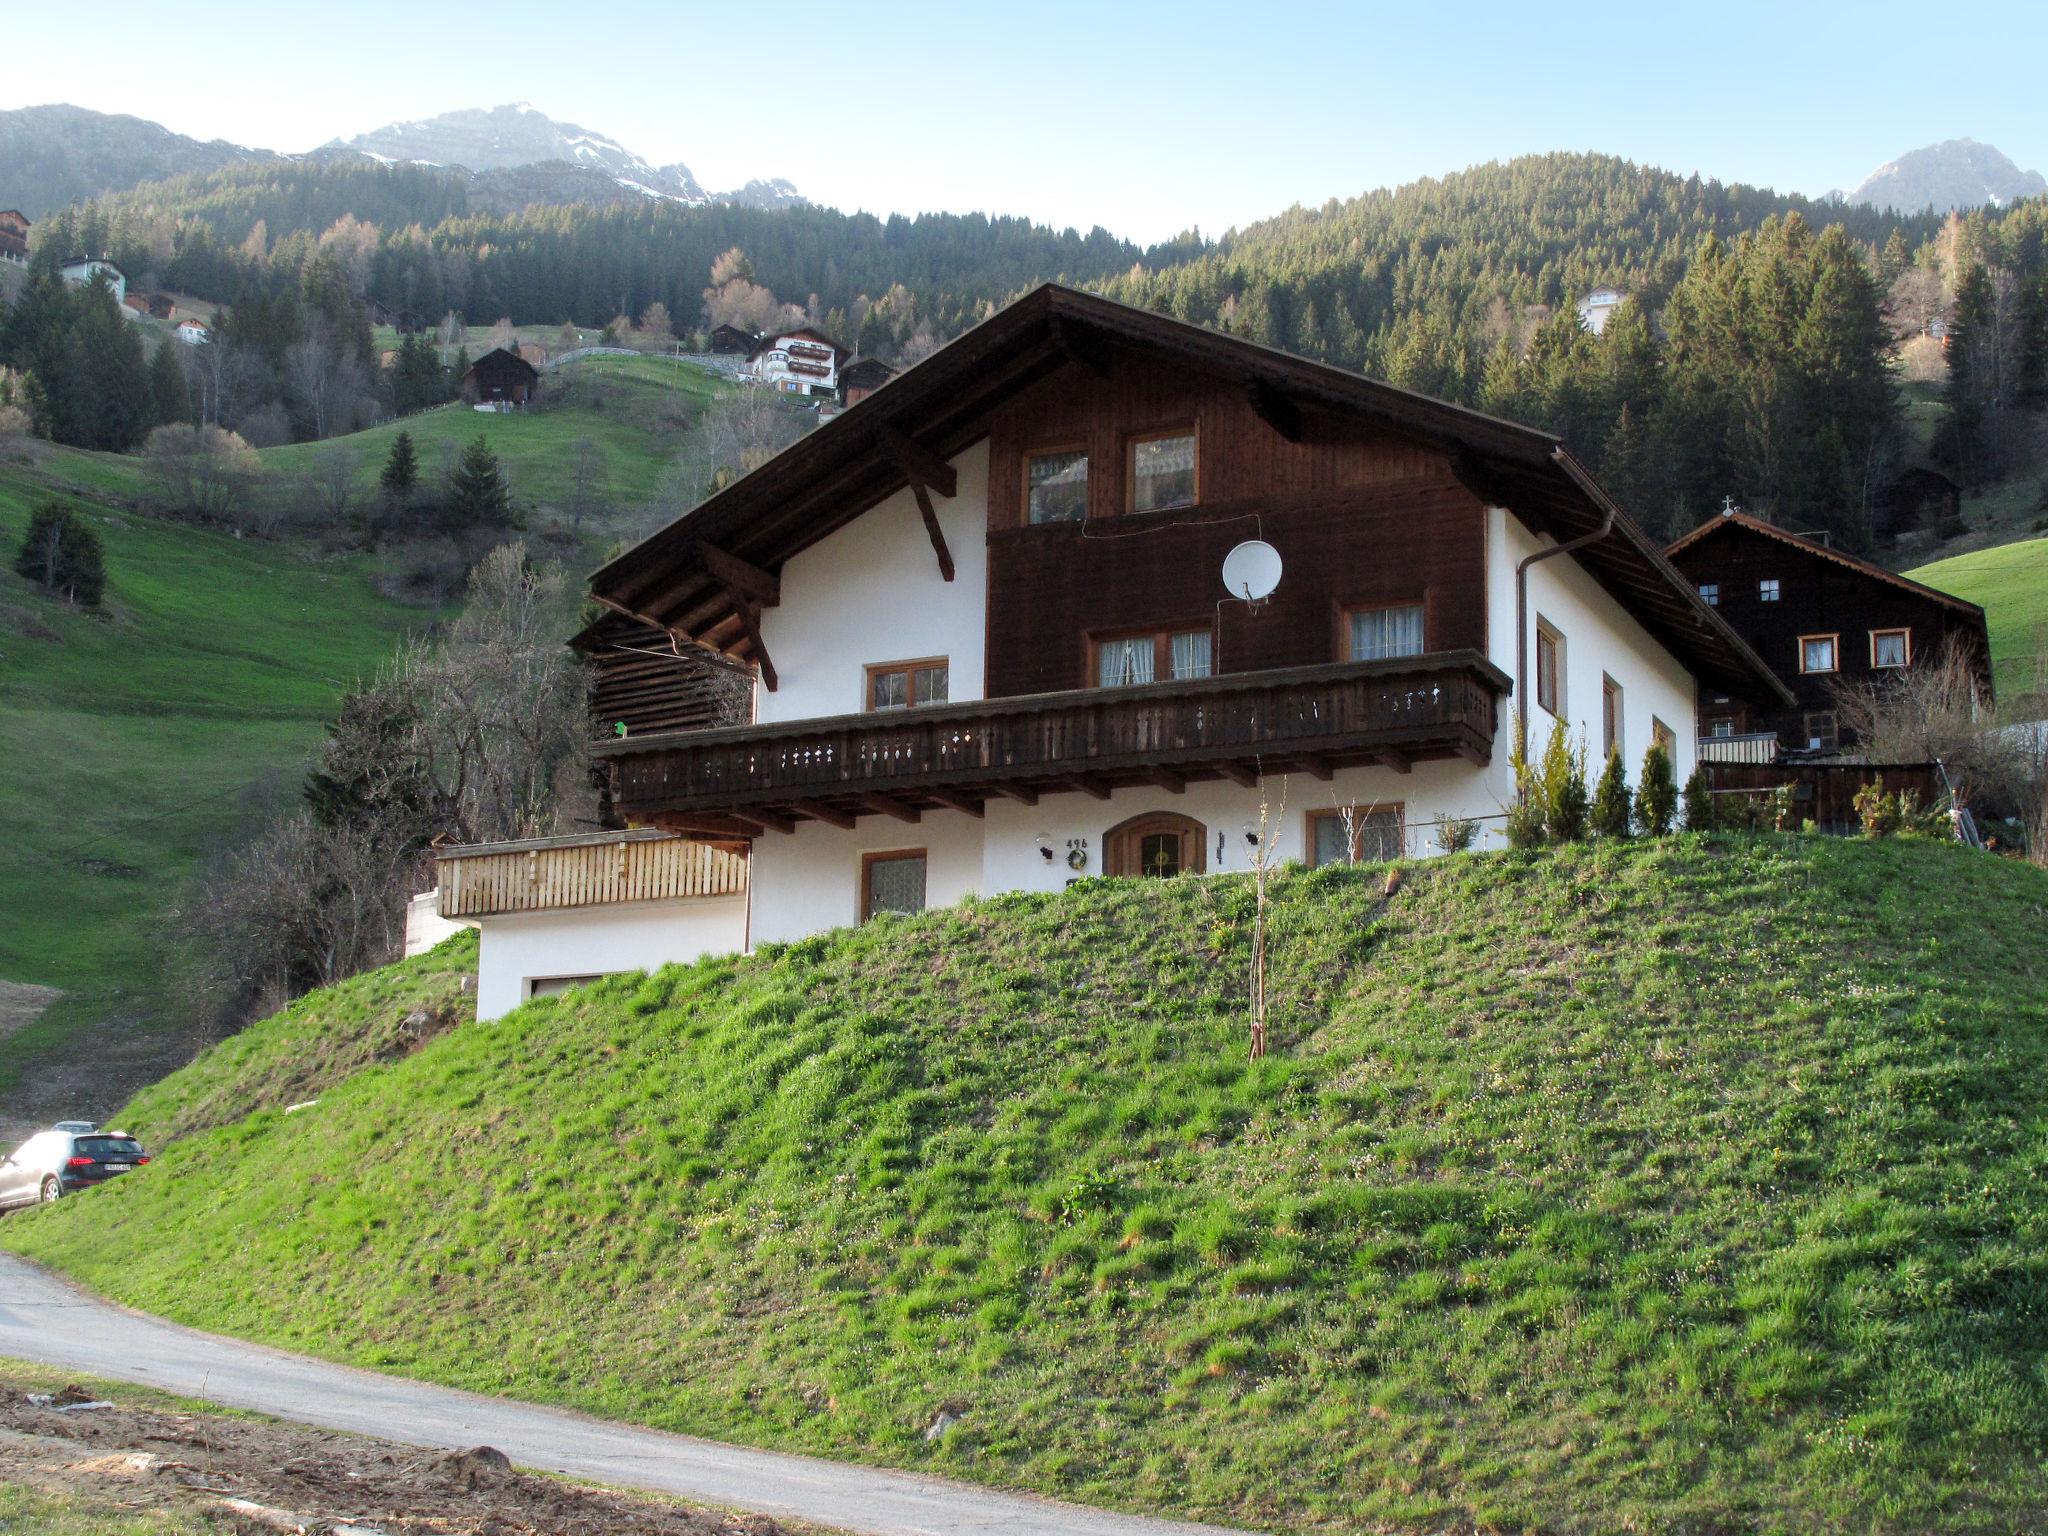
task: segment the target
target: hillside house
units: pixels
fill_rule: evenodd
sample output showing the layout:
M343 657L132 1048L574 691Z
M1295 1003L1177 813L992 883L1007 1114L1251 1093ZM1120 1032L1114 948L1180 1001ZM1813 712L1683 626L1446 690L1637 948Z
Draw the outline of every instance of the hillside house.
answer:
M1482 846L1501 845L1514 713L1524 714L1535 751L1559 728L1621 750L1633 776L1653 740L1690 763L1701 689L1791 702L1791 695L1554 438L1331 368L1052 284L1015 303L595 573L591 591L611 613L575 642L594 657L632 655L631 673L600 667L592 693L612 812L623 821L746 858L747 942L780 941L982 893L1058 890L1077 878L1243 870L1261 834L1274 857L1313 863L1430 853L1439 817L1478 820ZM682 727L704 682L692 648L737 662L750 676L741 724ZM1283 573L1260 601L1224 587L1224 558L1248 541L1276 550ZM651 965L697 953L698 936L674 925L605 951L604 966ZM621 647L622 620L672 643ZM560 933L536 918L525 936L537 952Z
M24 267L29 259L29 236L31 221L17 209L0 210L0 260Z
M835 341L817 330L805 328L762 336L749 356L750 371L756 380L785 392L807 395L833 396L837 393L839 363L846 353Z
M723 324L712 330L710 338L710 351L714 354L750 356L762 340L756 334L730 324Z
M1604 285L1594 289L1577 302L1577 311L1582 328L1597 336L1602 333L1608 320L1628 295L1616 287Z
M461 381L461 397L472 405L495 404L517 407L529 404L538 397L539 371L535 365L515 352L502 348L495 348L475 359Z
M1670 546L1667 557L1714 610L1771 669L1787 695L1775 700L1746 696L1739 690L1710 689L1702 693L1699 726L1706 757L1732 761L1768 761L1786 754L1833 754L1854 746L1840 727L1837 691L1934 661L1952 640L1964 646L1978 672L1983 696L1989 701L1992 685L1986 622L1982 608L1737 510L1719 514Z
M202 322L193 318L179 320L172 333L178 340L186 344L195 346L203 344L210 340L211 334L209 328Z
M86 286L103 273L107 279L117 303L124 303L127 295L127 279L119 268L109 261L99 258L76 256L65 262L59 269L63 282L75 287Z
M839 372L838 385L839 402L843 405L856 404L894 377L898 371L891 365L875 357L861 357L848 362Z

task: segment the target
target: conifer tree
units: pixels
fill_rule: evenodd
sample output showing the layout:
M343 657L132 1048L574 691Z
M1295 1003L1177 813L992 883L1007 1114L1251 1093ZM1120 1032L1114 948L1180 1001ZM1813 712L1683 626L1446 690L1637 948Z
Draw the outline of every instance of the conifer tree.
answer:
M190 398L181 362L176 350L183 343L167 339L159 342L148 366L154 425L165 425L189 422L191 415Z
M97 532L62 503L52 500L36 507L14 565L16 573L36 583L53 596L86 607L97 607L103 598L105 577L102 547Z
M1591 820L1594 833L1603 838L1626 838L1630 832L1631 804L1620 751L1617 747L1611 750L1593 798Z
M418 463L414 442L409 432L401 430L394 438L386 463L380 475L380 488L386 499L396 505L410 500L418 481Z
M1661 745L1654 742L1646 752L1635 797L1635 818L1639 831L1650 836L1664 836L1670 832L1677 807L1677 789L1669 756Z
M1711 829L1715 820L1711 788L1705 764L1698 764L1688 778L1683 791L1684 823L1686 828L1692 831L1705 831Z
M465 450L451 478L443 513L444 531L457 535L503 529L514 522L512 502L499 461L481 434Z

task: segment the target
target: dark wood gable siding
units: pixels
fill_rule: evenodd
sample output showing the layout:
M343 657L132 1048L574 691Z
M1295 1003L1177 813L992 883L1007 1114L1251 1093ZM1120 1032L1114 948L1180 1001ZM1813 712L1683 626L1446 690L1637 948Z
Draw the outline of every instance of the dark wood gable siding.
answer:
M1423 601L1428 649L1485 648L1485 507L1452 473L1446 456L1412 442L1309 412L1289 424L1301 441L1292 441L1257 413L1244 390L1147 361L1112 354L1099 373L1076 362L996 412L990 428L988 695L998 697L1089 686L1087 640L1091 634L1140 627L1214 626L1216 670L1229 673L1343 660L1340 610L1350 605ZM1191 424L1197 434L1197 506L1147 514L1124 513L1127 446L1133 436ZM1085 446L1090 456L1090 515L1086 524L1024 525L1022 486L1028 453ZM1280 590L1257 615L1222 599L1221 562L1231 546L1257 536L1277 547L1286 567Z

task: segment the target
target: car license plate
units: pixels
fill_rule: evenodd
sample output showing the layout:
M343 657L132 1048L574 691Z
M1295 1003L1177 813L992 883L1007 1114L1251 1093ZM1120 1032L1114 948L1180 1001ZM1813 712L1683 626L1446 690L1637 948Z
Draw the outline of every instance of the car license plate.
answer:
M119 1172L130 1171L133 1165L130 1163L110 1163L104 1165L107 1171L112 1172Z

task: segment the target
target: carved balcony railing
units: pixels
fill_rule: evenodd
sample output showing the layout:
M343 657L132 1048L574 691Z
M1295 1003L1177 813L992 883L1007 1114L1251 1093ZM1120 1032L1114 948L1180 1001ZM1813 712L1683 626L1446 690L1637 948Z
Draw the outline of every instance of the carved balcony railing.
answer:
M849 826L855 816L880 812L912 819L924 808L944 806L976 813L991 794L1033 802L1040 793L1073 790L1105 797L1118 786L1225 777L1250 785L1261 773L1304 772L1326 779L1337 768L1375 761L1404 772L1412 761L1457 756L1482 764L1492 757L1499 700L1511 689L1509 677L1477 651L1460 651L1383 661L1335 664L1110 688L1030 695L747 727L672 732L602 741L595 751L610 762L615 806L628 817L702 832L745 835L810 817Z

